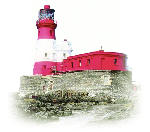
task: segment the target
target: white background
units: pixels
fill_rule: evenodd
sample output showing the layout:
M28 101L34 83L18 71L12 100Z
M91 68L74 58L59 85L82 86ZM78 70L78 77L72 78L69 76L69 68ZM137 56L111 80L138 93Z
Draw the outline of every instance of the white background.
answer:
M71 124L73 125L67 125L68 121L62 123L54 124L51 126L39 125L31 123L27 124L19 120L13 118L7 107L6 101L11 92L19 91L19 78L23 75L32 75L33 63L33 50L36 43L37 37L36 21L38 17L38 12L41 7L42 9L44 4L50 4L55 10L55 18L58 22L58 26L56 30L56 36L57 40L68 39L72 44L74 50L74 54L76 54L93 51L100 49L102 44L104 50L107 51L121 52L128 55L128 64L133 73L133 81L135 81L141 85L141 93L140 98L141 103L139 116L135 119L124 121L116 125L101 125L94 128L93 127L85 126L81 128L89 131L100 130L115 131L150 131L149 124L150 120L149 109L150 100L149 96L150 92L149 79L149 60L150 28L150 0L23 0L25 1L17 0L6 0L4 1L0 1L0 48L1 88L1 118L1 123L0 128L9 129L9 131L45 131L45 129L49 129L49 131L56 128L60 131L69 130L69 131L76 130L71 127L79 126L80 122L82 125L84 121L76 121Z

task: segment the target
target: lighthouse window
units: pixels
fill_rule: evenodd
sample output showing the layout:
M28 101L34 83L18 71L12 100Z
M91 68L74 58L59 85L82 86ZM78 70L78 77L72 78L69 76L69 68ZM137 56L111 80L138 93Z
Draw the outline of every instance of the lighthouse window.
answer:
M47 57L47 53L45 53L45 57Z
M50 30L50 36L52 36L52 30Z
M43 65L43 68L46 69L46 65Z
M79 65L81 68L82 63L81 65L81 60L79 60Z
M46 9L48 10L43 9L41 11L40 9L39 18L40 19L47 19L45 18L50 19L54 19L54 10L52 9Z
M73 69L73 62L71 62L71 66Z
M53 61L56 61L57 57L56 59L56 53L53 53Z
M88 66L90 63L90 59L87 60Z
M63 57L66 58L66 53L63 53Z
M117 59L114 59L114 64L117 64Z

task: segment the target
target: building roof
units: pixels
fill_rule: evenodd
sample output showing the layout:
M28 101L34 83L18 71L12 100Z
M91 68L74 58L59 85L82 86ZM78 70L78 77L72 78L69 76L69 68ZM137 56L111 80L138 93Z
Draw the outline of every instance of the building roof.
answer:
M74 55L76 56L71 56L67 57L67 59L71 59L79 57L87 56L94 55L105 55L118 56L118 55L121 56L127 56L125 54L116 52L104 52L104 50L99 50L97 51L91 52L82 54Z

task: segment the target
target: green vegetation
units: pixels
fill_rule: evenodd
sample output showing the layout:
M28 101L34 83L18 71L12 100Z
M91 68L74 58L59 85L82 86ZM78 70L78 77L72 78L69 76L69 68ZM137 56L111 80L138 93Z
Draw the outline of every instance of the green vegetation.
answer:
M111 107L104 107L107 108L107 111L111 111L113 110L115 111L120 109L121 108L123 108L120 112L126 111L128 104L132 104L132 101L128 99L129 100L121 98L120 101L111 97L103 94L97 94L96 96L92 97L89 96L88 93L84 92L78 92L72 91L72 94L69 93L71 93L70 90L65 90L61 91L59 90L57 91L46 94L35 96L30 95L26 95L26 97L19 97L18 95L17 102L17 106L18 110L24 113L26 117L38 120L47 119L45 120L58 119L62 116L71 116L73 113L73 111L84 111L84 112L93 110L94 106L104 106L111 105ZM118 104L118 103L122 105L119 109L118 105L112 105L114 104ZM115 106L117 106L117 109L115 109ZM110 117L106 119L111 119L111 117ZM114 120L117 117L113 117ZM65 94L60 94L63 92ZM105 112L106 112L106 110L102 111ZM121 107L123 106L125 106L126 107Z
M21 83L19 93L19 95L25 95L25 97L18 96L16 100L17 104L18 111L24 112L26 118L31 118L35 120L50 119L58 119L64 116L72 116L77 113L85 112L86 113L90 113L99 119L108 119L106 120L115 119L121 119L129 117L131 112L134 108L135 96L135 91L133 91L132 78L132 73L129 71L85 71L79 72L68 73L60 75L54 76L25 76L21 77Z

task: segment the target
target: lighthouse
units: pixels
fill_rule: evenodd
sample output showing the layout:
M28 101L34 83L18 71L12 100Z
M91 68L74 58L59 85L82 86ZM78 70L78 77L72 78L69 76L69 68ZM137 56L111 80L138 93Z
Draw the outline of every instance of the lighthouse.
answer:
M40 9L38 19L36 23L36 24L38 31L38 37L35 52L35 61L33 70L33 74L36 75L52 75L56 73L57 70L57 72L62 71L62 63L64 59L71 55L72 50L70 42L69 42L65 39L61 42L56 42L55 30L57 26L57 22L54 19L54 14L55 10L50 8L50 5L44 5L44 9Z
M51 9L49 5L44 5L44 9L40 9L39 13L39 17L36 23L36 24L38 31L38 37L36 46L35 59L34 67L33 72L34 75L44 75L42 76L58 74L69 72L81 71L90 70L113 70L126 71L126 55L122 53L112 52L105 52L102 49L97 51L82 54L71 56L72 49L71 46L70 42L67 41L67 39L63 39L65 40L61 42L56 42L55 30L57 26L57 22L54 19L54 14L55 10Z

